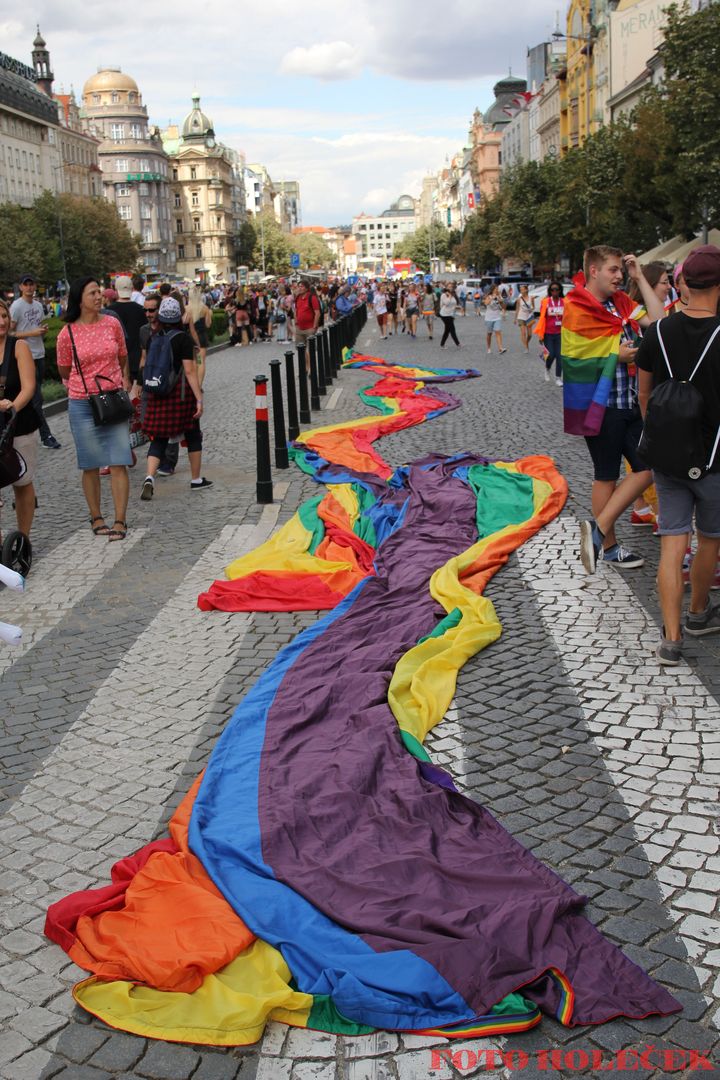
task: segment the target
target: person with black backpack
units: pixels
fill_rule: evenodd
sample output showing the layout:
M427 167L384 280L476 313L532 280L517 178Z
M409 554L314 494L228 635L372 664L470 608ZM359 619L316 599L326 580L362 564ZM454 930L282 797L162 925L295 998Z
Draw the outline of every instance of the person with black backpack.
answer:
M720 606L711 606L709 598L720 550L720 316L720 248L708 244L695 249L684 262L683 273L688 294L687 306L650 327L641 342L636 359L639 370L639 400L645 423L638 452L652 469L658 498L658 532L662 542L657 581L663 621L662 638L655 654L662 665L675 666L682 661L683 633L681 623L683 590L682 567L695 519L697 531L697 551L690 570L691 599L684 627L686 635L699 636L720 632Z
M147 474L143 483L141 495L142 502L152 500L154 493L154 478L164 457L169 438L183 433L187 447L191 473L191 491L202 490L212 486L212 482L201 475L202 435L199 422L203 411L203 395L199 384L192 337L182 328L182 313L179 302L171 297L165 297L160 304L157 317L162 329L150 336L143 368L143 429L151 440L147 461Z

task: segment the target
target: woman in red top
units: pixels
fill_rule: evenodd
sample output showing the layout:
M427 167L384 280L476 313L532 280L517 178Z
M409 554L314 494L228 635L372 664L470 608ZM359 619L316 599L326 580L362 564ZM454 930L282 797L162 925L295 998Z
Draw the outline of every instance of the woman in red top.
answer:
M561 343L562 320L564 309L563 287L561 283L552 280L548 287L548 295L542 301L539 320L537 325L533 332L538 335L543 344L546 351L545 362L545 381L550 381L550 371L555 361L556 385L562 386Z
M82 486L90 514L92 532L113 541L124 540L127 530L126 517L129 489L127 468L132 462L128 421L102 426L95 426L88 395L97 392L98 385L104 389L130 388L127 363L127 350L123 328L118 320L102 313L102 289L93 277L84 277L73 282L69 291L65 320L67 324L58 335L56 348L58 372L68 388L68 411L70 426L76 448L78 469L82 470ZM108 527L101 512L101 489L99 469L109 464L115 518L112 529Z

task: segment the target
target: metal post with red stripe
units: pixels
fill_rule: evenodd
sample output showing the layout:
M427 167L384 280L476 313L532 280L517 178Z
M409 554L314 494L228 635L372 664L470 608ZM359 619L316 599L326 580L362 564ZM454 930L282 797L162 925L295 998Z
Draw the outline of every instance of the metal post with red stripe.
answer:
M273 488L271 470L267 389L267 377L263 375L254 376L255 390L256 448L257 472L256 498L258 503L273 503Z

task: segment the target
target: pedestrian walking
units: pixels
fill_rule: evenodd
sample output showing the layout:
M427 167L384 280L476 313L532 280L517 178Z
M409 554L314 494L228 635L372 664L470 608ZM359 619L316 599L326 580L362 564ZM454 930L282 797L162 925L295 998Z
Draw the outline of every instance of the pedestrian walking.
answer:
M294 336L296 344L306 344L308 340L316 331L321 322L322 311L320 302L315 291L310 289L308 280L302 279L298 284L295 295L295 327Z
M507 351L503 344L501 327L505 309L505 304L497 284L494 284L483 300L485 310L484 315L486 327L486 341L488 354L492 353L492 339L494 333L499 353L503 354Z
M466 306L468 294L468 290L462 281L457 287L457 291L456 292L458 308L462 316L466 316Z
M209 308L204 302L200 288L196 285L190 290L187 307L182 322L188 326L192 325L197 336L196 355L198 370L198 380L201 390L205 379L208 342L208 332L212 324L212 313Z
M619 248L601 244L585 251L583 277L585 284L580 284L565 297L562 334L565 433L584 435L593 465L592 504L593 518L581 523L581 559L587 571L593 573L599 559L625 568L642 567L645 559L618 543L614 526L619 517L651 483L652 475L637 450L643 426L637 399L636 330L638 324L645 329L662 316L663 307L645 278L634 254L625 256ZM631 318L637 306L621 288L626 270L631 279L638 281L646 312L636 321ZM618 483L623 457L629 462L632 472Z
M381 340L386 340L387 301L383 285L378 287L374 295L373 304L374 311L380 333Z
M131 387L138 383L141 352L140 333L146 324L146 316L143 308L132 300L133 290L133 280L128 276L119 276L115 282L115 291L117 295L117 299L105 307L105 311L118 319L121 323L125 334L128 356L128 369Z
M431 283L425 283L424 292L422 298L422 317L424 318L428 333L429 340L433 340L433 333L435 314L435 294Z
M556 385L563 386L562 371L561 346L561 338L564 306L563 288L561 282L551 281L548 287L547 296L542 300L539 319L533 333L538 336L544 348L545 376L545 381L549 381L553 363L555 367Z
M102 314L102 288L94 277L83 277L71 283L64 319L66 323L58 336L56 346L58 372L68 387L68 416L77 454L77 467L82 473L82 485L89 512L92 531L96 535L106 535L109 541L123 541L127 532L126 513L129 493L128 468L132 463L128 420L106 425L96 425L89 397L100 389L130 389L125 338L119 319ZM107 465L110 469L110 483L115 515L112 528L108 528L101 510L101 486L99 469Z
M411 337L416 338L417 322L419 313L420 299L419 293L416 285L412 282L408 287L405 297L405 318L406 326Z
M662 665L675 666L681 662L683 645L682 610L683 588L682 567L695 519L697 530L697 550L690 569L691 597L683 633L697 637L720 632L720 605L711 606L709 594L714 582L720 547L720 366L720 248L704 244L686 258L683 269L688 302L683 309L652 325L642 339L637 354L640 406L645 419L644 455L652 466L659 507L658 528L662 546L657 581L664 628L655 654Z
M32 404L38 416L40 436L42 446L49 449L60 449L62 444L53 436L44 414L42 404L42 383L44 375L45 348L44 339L48 331L43 306L36 298L36 282L34 274L26 273L21 276L19 284L21 296L13 302L10 308L11 325L10 332L16 339L27 341L35 366L35 390L33 395Z
M12 446L25 460L26 472L12 485L18 531L29 537L34 517L36 498L34 483L37 459L39 419L32 402L35 389L35 364L27 341L18 339L10 333L11 321L10 306L0 298L0 437L8 424L12 422ZM15 414L11 421L12 410Z
M515 309L515 324L520 327L521 343L528 352L530 348L532 324L536 318L534 308L533 302L529 295L528 285L521 285Z
M160 302L157 317L161 329L150 338L144 369L143 398L143 429L151 440L148 451L146 476L143 482L141 497L142 501L150 501L154 494L154 478L165 455L169 439L182 433L187 448L191 474L190 488L194 492L212 487L212 482L201 475L203 437L199 422L203 412L203 395L199 383L194 355L194 344L190 335L182 326L182 314L179 303L173 297L166 297ZM153 384L161 378L155 372L166 371L170 389L163 385L163 393L157 393Z
M446 286L440 297L440 309L439 314L444 326L443 333L439 347L444 348L449 335L459 349L461 346L456 334L455 325L455 315L457 308L457 299L450 286Z

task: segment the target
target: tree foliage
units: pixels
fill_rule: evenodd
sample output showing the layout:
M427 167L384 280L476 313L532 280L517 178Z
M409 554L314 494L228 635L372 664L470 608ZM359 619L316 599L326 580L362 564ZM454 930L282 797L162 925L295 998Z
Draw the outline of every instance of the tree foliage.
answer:
M720 225L720 125L717 121L717 103L720 98L720 4L713 4L694 14L674 4L670 9L661 53L665 68L664 82L648 90L632 115L604 127L561 158L519 164L503 174L498 191L473 213L453 254L457 262L481 272L495 267L506 256L522 257L541 267L550 267L564 255L574 267L580 265L582 250L593 243L611 243L630 251L644 251L679 233L691 238L704 224Z
M68 280L87 274L101 279L113 271L134 269L137 263L138 253L137 239L130 233L112 205L102 198L84 198L68 194L58 196L46 190L29 209L8 203L0 208L0 283L9 288L17 281L20 274L29 269L42 282L53 284L64 279L66 267ZM65 258L65 269L63 265L63 246Z
M402 258L411 259L419 268L429 270L431 257L445 260L449 258L453 246L459 239L459 234L455 235L443 224L438 222L433 222L427 226L422 226L413 233L406 236L394 246L393 254L394 258Z
M266 274L284 275L290 271L290 256L291 250L288 235L283 232L271 210L263 210L254 218L253 225L255 232L256 240L252 255L252 261L256 269L264 269Z
M334 256L329 246L317 233L301 233L290 236L289 241L293 251L300 255L301 268L305 270L320 268L329 269L335 262Z

